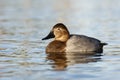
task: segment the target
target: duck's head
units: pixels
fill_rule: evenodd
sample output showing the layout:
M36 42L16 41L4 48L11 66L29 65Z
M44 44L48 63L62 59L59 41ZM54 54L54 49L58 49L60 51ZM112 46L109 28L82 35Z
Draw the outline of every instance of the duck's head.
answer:
M59 23L55 25L54 25L52 29L48 35L44 38L42 40L50 39L51 38L55 38L55 40L58 40L64 42L68 40L70 36L69 32L67 28L64 24L60 23Z

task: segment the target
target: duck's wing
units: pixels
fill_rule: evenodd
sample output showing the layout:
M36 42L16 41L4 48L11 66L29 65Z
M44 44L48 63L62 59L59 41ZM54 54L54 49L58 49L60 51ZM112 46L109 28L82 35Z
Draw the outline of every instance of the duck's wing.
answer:
M85 35L81 35L71 34L70 37L71 39L75 39L81 41L82 42L87 42L85 43L89 42L87 43L92 42L95 43L93 42L101 43L101 41L95 38L86 36Z
M70 37L68 41L67 42L66 46L67 46L66 50L69 51L77 52L78 51L95 51L100 48L101 41L95 38L90 37L83 35L76 35L72 34L71 36L70 34Z

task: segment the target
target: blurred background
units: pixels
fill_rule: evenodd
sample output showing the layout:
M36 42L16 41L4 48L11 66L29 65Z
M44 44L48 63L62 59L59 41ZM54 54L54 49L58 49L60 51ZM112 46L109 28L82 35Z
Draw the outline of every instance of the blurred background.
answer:
M91 80L89 79L96 80L107 80L105 79L114 80L119 80L120 70L120 34L120 0L0 0L0 80L23 80L27 79L32 80L39 80L43 78L42 80L51 80L49 79L56 80ZM105 46L104 49L103 56L87 58L79 55L65 55L61 56L62 61L57 60L54 58L59 58L54 55L53 59L52 57L51 59L51 55L46 55L45 50L46 45L50 42L50 40L46 41L42 41L41 39L47 35L51 29L56 23L63 23L67 26L71 33L76 34L81 34L97 38L99 39L103 42L107 42L109 45ZM70 62L66 63L66 60ZM59 71L57 70L61 70L61 72Z

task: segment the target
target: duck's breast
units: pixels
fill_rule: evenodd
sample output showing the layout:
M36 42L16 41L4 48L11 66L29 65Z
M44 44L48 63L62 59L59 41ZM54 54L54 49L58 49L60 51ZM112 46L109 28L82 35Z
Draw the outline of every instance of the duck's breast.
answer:
M65 46L66 46L65 42L62 42L60 41L55 40L51 42L47 45L46 50L47 54L49 52L65 52Z

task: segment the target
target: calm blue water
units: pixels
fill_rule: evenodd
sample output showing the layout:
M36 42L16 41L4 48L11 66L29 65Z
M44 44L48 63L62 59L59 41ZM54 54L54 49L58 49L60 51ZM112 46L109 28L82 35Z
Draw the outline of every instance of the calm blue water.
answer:
M0 80L119 80L120 78L120 32L120 1L118 0L62 0L9 0L0 0ZM97 38L104 42L106 42L110 45L105 46L104 51L101 56L94 56L82 55L71 53L64 55L56 54L58 55L46 54L45 51L45 46L52 40L44 41L40 40L47 35L54 24L61 22L67 26L71 33L78 34L82 34Z

